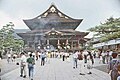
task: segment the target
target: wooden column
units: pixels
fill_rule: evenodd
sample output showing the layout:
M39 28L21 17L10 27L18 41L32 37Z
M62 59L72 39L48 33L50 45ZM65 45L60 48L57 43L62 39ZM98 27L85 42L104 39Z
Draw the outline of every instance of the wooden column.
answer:
M40 46L41 43L39 39L38 43Z
M73 42L72 40L71 48L73 49Z
M47 45L49 45L49 40L47 40Z
M27 42L27 46L30 47L29 42L28 40Z
M66 41L66 45L68 45L68 38Z
M57 45L60 45L60 40L58 39Z

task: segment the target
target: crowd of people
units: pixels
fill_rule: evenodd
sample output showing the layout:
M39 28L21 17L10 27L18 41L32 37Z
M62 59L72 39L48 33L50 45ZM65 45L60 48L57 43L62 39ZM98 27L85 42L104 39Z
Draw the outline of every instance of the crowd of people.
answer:
M78 74L81 75L86 75L85 72L87 71L89 75L92 74L92 69L96 59L95 59L96 57L98 61L99 59L99 63L108 65L108 73L110 74L111 78L111 80L120 80L120 60L118 58L118 53L117 53L113 51L95 51L84 49L86 50L76 50L67 52L65 51L47 51L43 50L45 51L28 52L21 52L20 56L19 54L20 61L21 62L16 64L19 65L20 65L20 77L26 78L27 73L26 68L28 68L28 73L30 80L33 80L34 74L34 67L35 69L34 65L35 65L37 60L40 61L40 65L43 66L47 63L46 62L50 63L50 58L57 58L63 60L61 61L65 61L71 57L72 59L73 65L73 69L74 69L78 68L80 73ZM19 56L15 54L10 55L12 54L7 54L7 60L9 64L10 60L14 62L15 62L15 59Z
M26 54L22 52L21 55L21 61L20 65L21 73L20 77L26 78L26 68L28 65L29 78L32 80L33 80L34 69L35 61L39 60L40 58L41 63L40 61L41 66L44 66L47 60L47 62L49 62L51 61L48 59L52 58L57 58L63 60L61 61L66 61L70 56L72 57L73 67L73 69L78 68L78 59L79 61L80 66L79 64L80 70L80 75L85 75L84 70L83 72L83 68L87 68L88 72L88 74L92 74L91 70L92 68L93 63L94 65L94 58L91 52L87 50L82 51L76 50L74 51L67 52L63 51L55 51L49 52L45 51L41 52L37 51L38 52L28 52L27 55ZM28 58L27 56L28 54L29 56Z

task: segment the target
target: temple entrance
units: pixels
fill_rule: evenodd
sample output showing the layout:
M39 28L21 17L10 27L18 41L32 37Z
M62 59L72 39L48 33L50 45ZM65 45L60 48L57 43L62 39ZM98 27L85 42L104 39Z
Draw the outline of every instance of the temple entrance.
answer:
M53 47L57 49L58 47L58 40L50 40L49 43L50 45L55 46ZM66 40L60 40L60 41L59 45L63 48L61 49L65 49L66 45Z
M55 46L53 47L57 48L57 40L51 40L50 39L49 44Z

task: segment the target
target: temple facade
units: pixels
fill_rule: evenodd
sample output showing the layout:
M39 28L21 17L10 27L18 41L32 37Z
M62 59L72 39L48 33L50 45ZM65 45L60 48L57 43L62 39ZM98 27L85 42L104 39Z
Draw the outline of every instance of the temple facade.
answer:
M84 45L87 40L87 39L83 38L90 33L86 32L82 32L76 31L75 30L83 20L84 19L74 19L66 15L60 11L58 10L56 6L52 4L45 12L38 16L32 19L24 20L23 20L26 25L28 26L31 31L28 31L24 33L17 33L24 41L26 46L30 48L32 48L36 50L36 49L41 48L46 48L51 49L49 48L54 47L56 49L69 49L80 48Z

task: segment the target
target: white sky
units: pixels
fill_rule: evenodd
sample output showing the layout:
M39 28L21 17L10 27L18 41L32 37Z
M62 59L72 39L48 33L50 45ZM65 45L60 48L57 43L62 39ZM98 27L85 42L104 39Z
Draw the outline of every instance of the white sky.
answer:
M54 3L60 11L73 18L78 19L83 19L83 21L76 30L81 31L86 31L88 28L93 27L100 24L100 22L103 22L108 18L112 16L115 17L120 17L120 0L0 0L0 28L2 28L2 26L7 24L9 22L13 22L15 25L14 29L28 29L28 28L24 23L22 20L25 19L30 19L35 17L39 15L48 9L52 2L54 2Z

